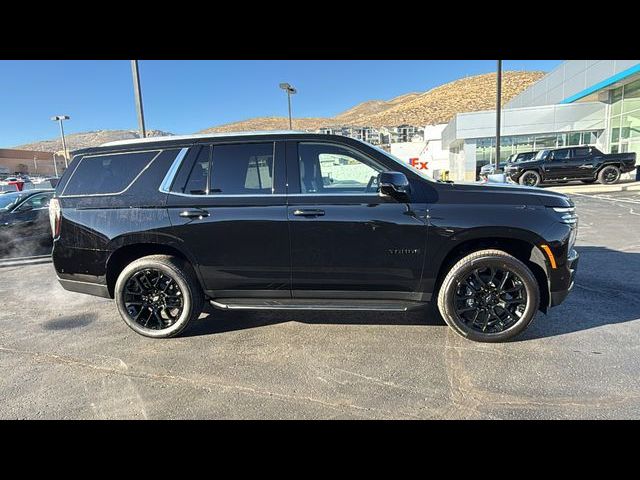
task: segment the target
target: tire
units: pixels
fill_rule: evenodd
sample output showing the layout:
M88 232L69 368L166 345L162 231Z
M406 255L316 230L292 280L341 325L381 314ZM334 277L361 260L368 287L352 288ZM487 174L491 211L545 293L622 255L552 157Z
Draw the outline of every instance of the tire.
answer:
M539 186L541 182L541 177L539 173L533 170L530 170L523 172L519 179L520 186L521 185L536 187Z
M621 173L619 168L613 165L609 165L602 168L598 174L598 179L599 183L607 185L610 184L614 184L618 182L620 178Z
M587 180L581 180L582 183L588 184L592 184L596 182L596 179L589 179Z
M118 310L125 323L134 331L145 336L155 338L167 338L179 335L190 322L198 318L203 309L204 297L202 289L190 264L179 258L167 255L151 255L135 260L122 270L118 278L115 287L115 299ZM142 286L143 282L149 284L150 288L145 290ZM146 306L150 301L154 301L152 306ZM145 303L138 307L137 302ZM137 313L138 319L133 318ZM159 305L165 305L162 309ZM142 277L147 278L146 282Z
M526 329L536 315L540 301L540 291L535 277L529 268L521 261L501 250L488 249L474 252L459 260L446 275L439 290L437 300L438 308L444 320L455 332L468 339L480 342L500 342L510 340ZM509 293L497 294L476 290L474 271L478 270L481 277L484 269L490 270L490 268L509 273L505 286L520 289L516 294L519 298L514 301L514 297ZM477 316L473 307L470 312L460 313L458 306L462 300L462 309L466 308L470 302L476 302L478 296L486 298L492 296L490 309L499 317L508 318L505 312L509 312L510 319L500 331L501 322L490 327L485 322L496 322L489 314L479 310ZM461 300L459 293L466 289L472 291L477 296L473 299ZM517 304L514 311L509 311L510 305L505 309L505 302L524 302L524 306ZM471 280L475 284L473 290L465 280ZM485 324L487 329L495 331L482 331L481 324ZM499 279L496 275L495 284L501 283ZM496 302L496 298L502 300L502 304ZM492 284L487 282L487 287Z

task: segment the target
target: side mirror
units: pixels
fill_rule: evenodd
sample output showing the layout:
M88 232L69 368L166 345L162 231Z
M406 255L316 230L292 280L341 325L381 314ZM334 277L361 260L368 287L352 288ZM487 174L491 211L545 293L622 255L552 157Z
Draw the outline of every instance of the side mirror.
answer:
M410 184L405 174L401 172L381 172L378 177L379 192L381 196L389 196L396 197L400 196L404 198L407 198L410 192Z

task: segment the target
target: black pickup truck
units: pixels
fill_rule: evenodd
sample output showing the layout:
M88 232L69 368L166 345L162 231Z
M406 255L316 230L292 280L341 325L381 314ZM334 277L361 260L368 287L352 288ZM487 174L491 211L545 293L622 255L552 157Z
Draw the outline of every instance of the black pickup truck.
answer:
M509 179L522 185L537 186L543 183L576 180L580 180L586 183L592 183L598 181L603 184L612 184L618 182L622 173L632 172L635 168L636 156L634 152L615 154L605 154L594 147L586 146L540 150L532 160L510 164L505 167L505 173Z

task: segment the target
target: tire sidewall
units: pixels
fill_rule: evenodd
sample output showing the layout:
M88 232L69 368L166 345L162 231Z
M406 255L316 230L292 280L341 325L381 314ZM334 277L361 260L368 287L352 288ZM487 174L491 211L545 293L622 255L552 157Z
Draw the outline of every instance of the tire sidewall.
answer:
M173 268L163 263L154 261L136 261L126 267L120 275L116 283L115 290L115 299L118 310L123 320L132 330L144 336L155 338L165 338L174 336L178 334L186 327L192 315L193 303L193 293L181 271ZM160 330L147 329L130 318L125 306L123 291L128 279L134 274L149 267L158 270L170 276L178 285L183 295L183 310L181 315L177 321L170 327Z
M536 172L532 170L528 170L523 173L520 178L520 184L526 186L537 187L541 182L541 175ZM527 185L524 181L525 178L530 175L535 177L536 181L535 185Z
M531 322L535 316L539 307L539 300L540 296L537 281L529 269L518 261L514 261L508 258L496 256L478 257L470 262L466 262L457 268L455 266L447 277L442 287L444 291L444 304L447 315L443 315L448 325L466 338L477 341L488 342L499 342L511 339L521 333ZM521 318L513 325L503 332L490 334L479 332L468 327L457 315L455 311L455 292L458 285L457 280L465 277L475 269L488 266L494 266L514 272L523 282L527 296L527 305Z

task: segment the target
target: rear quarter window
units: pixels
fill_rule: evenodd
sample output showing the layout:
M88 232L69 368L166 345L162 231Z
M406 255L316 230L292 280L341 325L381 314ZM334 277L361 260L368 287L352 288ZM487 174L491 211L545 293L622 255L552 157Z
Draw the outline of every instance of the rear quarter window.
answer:
M134 152L94 155L87 155L81 158L78 165L71 175L62 192L62 196L106 194L117 194L127 189L131 184L150 164L160 154L159 149L154 151Z

